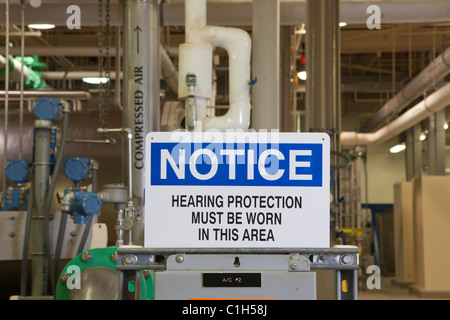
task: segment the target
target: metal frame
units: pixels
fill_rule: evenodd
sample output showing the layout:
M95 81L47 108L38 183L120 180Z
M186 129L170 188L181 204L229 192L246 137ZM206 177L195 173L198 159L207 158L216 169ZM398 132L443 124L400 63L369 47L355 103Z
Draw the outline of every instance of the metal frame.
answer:
M336 270L336 300L358 300L358 294L359 249L355 247L311 248L188 248L182 249L170 248L152 249L133 246L122 246L117 249L118 257L117 268L120 274L119 299L124 300L140 300L140 289L130 293L128 286L129 281L139 282L143 270L151 270L163 272L167 269L167 260L169 256L180 254L186 255L191 254L203 254L207 255L230 254L243 255L247 254L258 255L258 254L267 255L283 254L290 255L298 255L303 256L310 261L310 270Z

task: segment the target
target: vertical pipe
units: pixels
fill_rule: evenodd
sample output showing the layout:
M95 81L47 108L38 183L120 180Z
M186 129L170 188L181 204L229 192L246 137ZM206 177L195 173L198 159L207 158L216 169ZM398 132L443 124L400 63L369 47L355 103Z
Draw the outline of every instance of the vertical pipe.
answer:
M420 140L421 131L422 129L420 124L416 124L413 128L414 145L413 150L413 160L413 175L412 177L416 178L421 176L422 174L422 143Z
M339 137L341 125L341 84L340 75L341 71L340 54L340 32L339 21L340 15L339 4L339 0L307 0L306 5L306 70L307 74L306 85L306 98L305 102L306 118L306 131L315 132L325 132L329 134L330 138L330 150L340 152L340 146ZM336 170L336 178L331 190L335 204L340 208L338 201L341 192L340 187L340 172Z
M420 140L421 128L421 124L416 124L411 128L406 131L406 150L405 154L406 170L406 180L410 181L414 178L420 177L422 169L422 161L421 157L422 153L422 143Z
M202 121L207 115L207 100L212 99L212 53L213 49L210 43L203 40L201 31L206 25L206 13L207 5L206 0L185 0L185 28L186 30L185 43L181 44L179 48L178 94L180 100L186 99L189 95L189 89L186 83L186 76L189 74L195 74L196 79L195 94L196 121Z
M429 125L428 148L428 157L429 167L428 174L433 175L445 175L445 132L444 128L445 116L445 108L438 111L429 117Z
M24 58L25 36L25 7L26 5L24 0L21 0L21 66L20 89L20 101L19 124L19 158L22 159L22 154L23 134L23 117L24 95Z
M50 173L50 143L52 122L45 120L37 120L35 123L35 140L34 175L33 182L35 209L33 213L32 232L33 237L31 254L32 256L32 296L45 296L47 293L47 283L48 273L46 259L46 252L50 249L45 247L45 214L44 210L46 205L46 198L48 186L48 180Z
M123 81L123 99L124 103L123 122L123 127L131 129L133 137L132 154L132 179L133 201L136 207L138 217L143 216L145 147L145 136L152 131L159 131L160 125L160 36L160 0L124 0L123 5L123 27L124 43L123 56L124 60ZM128 158L124 158L124 182L129 180L128 166L129 162ZM128 154L126 143L124 149L124 154ZM139 242L143 242L143 238Z
M410 182L413 177L414 163L414 128L411 128L406 131L406 147L405 154L406 176L406 180Z
M336 270L335 274L336 288L336 300L342 300L342 283L341 270Z
M306 109L307 131L314 131L329 132L331 139L331 149L337 151L337 139L340 128L340 40L339 17L339 0L307 0L306 49L306 69L307 73L306 88Z
M306 7L306 60L305 64L307 73L306 86L305 108L306 114L306 121L305 126L306 131L325 131L325 86L327 82L325 79L325 60L324 62L325 50L324 40L325 34L324 17L325 5L323 0L307 0Z
M5 12L6 16L6 33L5 46L6 50L5 57L6 61L5 66L5 98L4 121L4 145L3 160L3 164L2 171L4 172L7 162L7 155L8 133L8 111L9 107L8 103L9 97L8 98L9 86L9 28L9 0L6 0L6 8ZM3 190L7 189L6 188L6 178L3 173Z
M280 57L281 61L280 80L281 85L280 92L280 107L281 111L280 114L281 124L280 129L284 132L290 132L294 131L293 121L296 117L296 110L292 107L295 100L292 95L292 92L295 92L293 77L296 76L295 71L296 66L295 61L295 55L296 55L293 35L294 27L292 26L281 26L281 35L280 39L281 45Z
M252 31L253 35L252 44L253 48L252 55L252 78L257 77L257 83L252 87L253 95L252 128L257 130L266 129L280 129L280 90L279 86L280 72L280 0L259 0L253 1L252 24Z
M32 222L32 212L34 200L33 181L31 182L28 195L28 199L26 215L26 220L24 240L23 244L21 276L20 293L21 296L26 296L28 292L27 290L28 280L28 267L29 251L30 241Z

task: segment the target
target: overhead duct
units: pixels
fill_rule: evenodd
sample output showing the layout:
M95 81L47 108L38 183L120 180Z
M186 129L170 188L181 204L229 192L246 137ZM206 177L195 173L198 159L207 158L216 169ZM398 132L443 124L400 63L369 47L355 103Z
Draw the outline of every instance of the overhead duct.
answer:
M178 97L185 100L190 94L186 81L186 75L195 74L196 84L194 90L196 109L196 121L202 121L203 130L212 129L222 130L238 128L247 129L250 124L250 90L249 86L250 78L251 40L247 32L240 29L206 25L206 0L186 0L185 6L186 22L186 42L180 46L179 65ZM212 117L206 117L206 111L207 101L212 99L212 52L213 46L223 47L227 52L229 57L229 96L230 104L228 112L224 116Z
M443 87L429 96L407 111L401 116L389 124L372 133L342 132L340 135L341 146L345 147L349 147L372 144L381 143L398 135L418 123L427 118L434 113L446 107L450 104L450 84L448 84Z
M434 85L450 73L450 47L449 47L431 63L424 69L399 92L384 105L362 128L362 132L369 132L375 129L384 121L394 114L400 111Z

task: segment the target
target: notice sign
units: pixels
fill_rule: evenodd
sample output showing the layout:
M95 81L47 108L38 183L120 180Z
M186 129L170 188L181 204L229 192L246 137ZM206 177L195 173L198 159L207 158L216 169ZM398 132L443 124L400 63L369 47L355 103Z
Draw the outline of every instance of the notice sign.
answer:
M145 248L314 248L329 247L330 161L329 135L322 133L194 132L196 133L176 132L165 133L148 133L146 141L145 214Z

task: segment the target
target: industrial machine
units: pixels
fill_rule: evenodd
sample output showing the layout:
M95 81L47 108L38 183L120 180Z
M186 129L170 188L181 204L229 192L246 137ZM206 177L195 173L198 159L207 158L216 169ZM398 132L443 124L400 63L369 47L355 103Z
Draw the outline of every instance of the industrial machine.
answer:
M8 161L5 174L16 185L3 191L2 210L18 209L26 212L26 225L23 240L22 291L15 299L97 300L238 299L317 299L317 270L335 270L336 278L332 285L336 299L357 299L358 286L359 248L354 246L330 246L330 227L342 199L333 196L336 166L330 160L336 142L325 132L297 133L257 132L251 128L251 87L259 83L251 75L252 40L245 30L206 25L206 0L185 0L186 39L179 49L178 102L165 109L177 112L175 120L164 114L162 127L159 104L160 62L159 20L161 1L123 1L124 68L123 73L123 126L110 128L102 122L96 132L110 142L112 133L121 135L123 148L123 176L123 181L98 186L98 176L102 174L96 159L65 156L70 109L65 101L51 98L38 99L35 105L34 151L32 160L15 159ZM229 105L223 115L209 115L208 109L214 99L212 62L214 47L221 47L227 52L229 61ZM115 211L115 243L112 247L105 238L106 224L100 220L102 208L111 203ZM54 202L56 181L63 163L65 177L72 182ZM62 266L62 257L68 243L73 247L68 262ZM28 255L31 255L31 295L27 287ZM69 224L77 228L78 238L72 241ZM141 41L138 30L146 30L149 41ZM161 128L175 128L172 132L162 132ZM51 210L53 203L59 210ZM179 117L184 116L181 127ZM54 127L62 121L61 128Z

